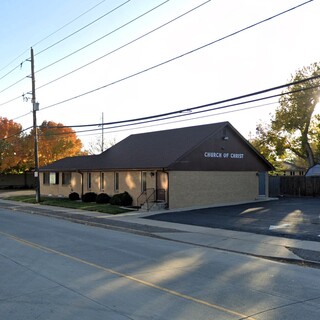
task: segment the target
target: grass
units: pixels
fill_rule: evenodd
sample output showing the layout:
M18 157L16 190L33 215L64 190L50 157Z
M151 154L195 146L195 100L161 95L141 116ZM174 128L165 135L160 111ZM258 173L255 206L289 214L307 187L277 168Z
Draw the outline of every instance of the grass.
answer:
M86 203L81 201L73 201L67 198L42 197L41 196L40 203L41 205L45 205L62 207L83 210L92 211L111 214L117 214L126 212L131 211L121 207L108 204L98 204L94 202L90 203ZM11 196L6 198L7 200L18 201L28 203L32 203L36 204L35 195L22 195L20 196Z

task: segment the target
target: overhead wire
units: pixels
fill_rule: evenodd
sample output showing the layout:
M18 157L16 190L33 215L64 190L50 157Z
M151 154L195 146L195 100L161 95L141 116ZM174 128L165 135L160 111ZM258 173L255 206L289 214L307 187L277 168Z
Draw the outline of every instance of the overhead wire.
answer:
M51 45L37 53L35 56L36 56L46 51L51 48L67 39L81 31L103 18L120 8L124 5L131 1L132 0L130 0L125 1L125 2L109 11L93 21L92 21L88 24L84 26L60 40ZM19 80L0 91L0 93L4 92L5 91L19 83L25 79L25 77L24 77ZM62 59L55 62L35 72L36 73L41 71L47 68L64 59L66 58L62 58ZM20 66L17 66L8 73L2 77L7 76L17 68ZM24 60L27 61L28 59ZM21 62L20 67L22 64ZM61 29L62 28L58 29L61 30ZM169 1L171 0L166 0ZM1 77L0 80L2 79Z
M176 115L177 116L160 119L147 121L136 123L125 125L116 126L108 127L104 127L104 130L107 130L109 134L111 132L108 130L116 129L111 133L132 130L136 130L144 128L152 127L156 126L172 124L188 121L192 121L196 119L200 119L202 118L215 116L223 114L236 112L243 111L266 106L277 104L279 102L270 102L272 103L267 103L255 106L247 107L239 109L225 111L209 115L202 116L196 117L192 117L192 119L187 119L177 120L169 122L159 123L151 125L144 125L147 123L151 123L175 118L185 116L191 116L195 114ZM77 130L73 131L77 134L80 133L102 131L101 126L106 124L100 124L100 128L81 130ZM71 128L73 126L48 126L49 129L57 129L66 127ZM205 110L201 112L196 112L199 113L212 111L218 109L218 108L210 110ZM63 135L66 133L60 132L51 135ZM231 105L229 106L225 106L224 108L231 107L235 105ZM132 128L132 126L138 126L138 128ZM254 101L249 101L245 103L251 103ZM130 127L126 129L117 129L119 128L125 128ZM143 127L139 126L139 125L143 124ZM97 135L95 133L91 135Z
M299 92L316 88L320 88L318 84L310 87L305 87L298 89L253 99L220 106L216 106L216 105L243 99L245 96L246 98L275 90L279 90L279 88L289 87L293 85L299 84L319 78L320 78L320 74L309 78L279 86L251 93L236 97L210 103L203 105L168 113L146 117L112 122L94 124L78 125L70 125L46 126L46 128L51 129L73 128L96 127L100 127L100 128L83 130L74 131L75 134L79 133L101 131L101 127L104 126L104 130L118 129L112 132L118 132L132 129L132 126L136 126L143 125L143 127L135 128L136 129L145 128L147 123L152 123L166 120L170 120L183 117L192 117L188 119L178 120L159 124L164 125L202 118L206 116L194 117L195 115L215 111L252 103ZM214 116L225 113L236 112L247 110L268 105L276 104L278 102L270 102L272 103L267 103L257 106L249 107L216 113L208 116ZM70 134L70 132L66 133L52 133L52 135L57 135ZM200 110L204 107L215 106L214 108ZM120 128L129 128L127 129L119 129Z
M57 126L49 126L49 128L62 128L66 127L73 128L78 128L91 127L104 126L105 130L132 126L171 119L176 118L185 117L189 116L193 118L193 116L197 114L220 110L242 105L265 100L303 91L320 87L317 85L279 93L268 96L257 98L248 101L242 101L230 104L219 106L216 105L227 103L258 95L275 90L293 85L298 84L315 79L315 77L311 77L304 80L293 82L289 84L267 89L261 91L243 95L241 96L227 99L210 103L203 105L180 110L168 113L133 119L102 123L79 125ZM216 106L214 108L199 110L209 106ZM97 131L102 129L90 129L89 131ZM320 74L316 77L320 79Z
M235 35L239 33L249 29L262 23L270 20L283 14L298 8L299 7L313 1L314 0L310 0L305 2L275 15L266 19L260 21L245 28L239 30L228 35L217 40L215 40L207 44L192 50L178 56L170 59L155 66L151 67L139 72L121 79L114 82L84 93L75 97L71 98L65 100L46 107L42 109L42 110L74 99L101 89L105 87L136 75L159 66L175 60L182 57L197 51L215 43L216 43L233 35ZM211 104L208 105L200 106L195 108L204 108L206 106L213 105ZM180 112L184 112L189 110L190 108L183 110L178 111ZM127 120L125 120L116 123L123 123L127 122ZM134 121L138 119L133 119L129 121ZM173 113L169 113L168 115L175 113L174 111ZM243 96L242 98L243 98L247 96ZM278 88L280 87L275 87Z
M138 37L105 54L91 61L86 64L79 67L63 75L44 84L36 88L38 90L57 81L62 79L98 61L122 49L142 39L156 31L157 31L175 21L183 17L201 7L206 4L210 2L212 0L207 0L199 5L170 20L165 23Z
M12 87L26 79L26 77L24 77L14 83L10 85L4 89L0 91L0 93L2 93Z
M199 51L212 45L245 31L283 15L296 9L315 0L309 0L305 2L290 8L272 16L265 19L259 21L246 27L231 33L218 39L212 41L201 46L191 50L169 59L152 66L139 71L132 74L111 82L102 86L96 88L79 94L61 101L57 102L43 108L41 109L43 110L77 99L96 92L116 84L132 78L167 64Z
M94 60L74 70L51 81L36 88L36 90L38 90L44 87L65 77L90 65L115 52L120 50L149 35L156 31L157 31L175 21L198 9L204 5L210 2L212 0L208 0L204 2L183 13L176 17L155 28L144 34L119 47ZM7 104L20 98L21 98L21 95L18 96L2 103L0 103L0 106ZM16 117L14 120L21 118L29 114L30 113L26 113L26 114ZM25 79L25 78L19 80L19 82Z
M20 64L12 69L2 76L0 77L0 81L1 80L8 76L9 75L18 68L20 67L21 68L22 67L22 63L20 63Z
M63 29L77 20L97 7L107 0L103 0L98 3L81 14L72 20L65 24L61 27L47 36L43 38L31 46L32 47L34 47L44 41L50 37ZM15 61L29 51L29 49L26 49L25 51L15 58L10 62L6 65L0 69L0 72L5 69Z
M2 103L0 103L0 106L2 106L10 103L22 97L24 95L20 95L18 96L14 97L16 98L11 98L11 99L6 101Z
M137 20L141 18L165 4L171 0L166 0L149 10L138 16L126 23L109 32L93 41L80 48L65 56L40 69L34 73L38 73L62 61L92 45L107 37L116 32L129 25Z
M16 133L4 138L0 139L1 142L1 140L3 141L8 140L15 137L20 135L20 134L33 128L31 125L30 127L23 129Z
M123 120L112 122L107 122L102 124L105 125L110 125L123 123L127 123L139 121L143 121L156 118L159 118L176 114L180 114L209 107L221 104L252 97L253 96L264 94L273 91L300 84L320 78L320 74L307 78L277 86L246 94L234 97L205 104L194 107L191 107L161 114L150 116L132 119ZM101 123L94 123L96 124L74 125L70 125L67 127L86 127L93 126L102 125ZM270 97L276 97L283 94L278 94ZM263 100L267 98L264 97L258 99ZM306 88L303 88L299 91L306 90ZM294 93L291 90L290 93ZM287 94L289 93L282 93ZM310 87L313 88L315 87Z
M65 37L61 39L42 50L35 54L35 56L37 56L50 49L60 43L64 41L90 26L105 17L112 13L131 1L132 0L127 0L121 4L94 20L77 30Z
M131 128L133 127L123 129L119 129L111 131L110 130L113 130L109 128L104 128L109 131L106 133L115 133L128 131L135 130L139 130L152 127L173 124L181 123L182 122L193 121L197 119L202 119L204 118L217 116L219 115L231 113L243 111L259 108L271 105L278 104L278 102L270 102L272 103L267 103L254 106L241 108L239 109L223 111L224 112L215 113L210 115L206 115L195 117L191 119L186 119L176 120L168 122L153 124L148 125L140 126L137 128ZM103 129L100 128L96 129L89 129L87 130L75 131L76 134L80 133L101 131ZM91 133L93 134L80 135L83 136L95 136L98 134L96 133Z
M90 46L112 34L118 31L134 22L148 14L157 9L171 0L165 0L165 1L136 17L128 22L113 30L99 38L82 47L63 57L36 71L35 70L35 74L36 74L62 61L77 53ZM121 5L115 8L89 24L79 29L66 37L62 39L38 53L35 56L47 50L57 44L65 40L78 32L83 30L83 29L114 11L130 1L132 1L128 0ZM19 83L25 79L25 76L19 80L0 91L0 93L5 91ZM40 87L36 88L37 90L54 82L66 76L66 75L58 78ZM6 104L7 102L0 104L0 106ZM81 69L80 67L76 72ZM100 58L96 60L98 61L100 59ZM69 73L68 75L74 72ZM208 2L212 0L208 0ZM120 49L114 50L116 51Z

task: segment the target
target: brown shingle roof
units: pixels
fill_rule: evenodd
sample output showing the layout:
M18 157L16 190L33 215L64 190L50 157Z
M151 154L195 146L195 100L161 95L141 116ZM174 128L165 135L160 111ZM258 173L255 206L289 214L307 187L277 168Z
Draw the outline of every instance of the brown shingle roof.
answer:
M99 155L72 157L62 159L39 169L42 171L83 171L88 170L92 171L136 169L150 169L163 168L168 169L179 159L198 146L205 140L227 126L239 134L227 121L219 123L189 127L152 132L132 135L126 138ZM268 162L264 159L263 161Z
M91 155L93 156L83 156L67 157L56 161L46 166L40 168L40 171L75 171L88 169L95 161L94 161L97 156L95 155Z
M226 122L222 123L182 128L146 133L132 135L112 147L100 155L101 160L101 164L107 165L108 169L125 169L130 168L134 169L153 168L167 168L175 161L200 143L219 129L226 125Z

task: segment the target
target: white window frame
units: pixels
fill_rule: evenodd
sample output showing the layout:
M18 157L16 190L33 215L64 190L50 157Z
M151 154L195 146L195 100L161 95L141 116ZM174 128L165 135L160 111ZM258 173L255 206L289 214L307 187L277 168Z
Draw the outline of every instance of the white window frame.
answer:
M92 176L91 172L87 172L87 189L90 190L91 190L92 186Z
M147 173L146 171L142 171L141 174L141 192L145 192L147 189Z
M119 172L114 172L114 190L115 192L119 192Z
M100 172L100 190L101 190L103 191L105 187L105 180L104 182L105 177L104 172Z

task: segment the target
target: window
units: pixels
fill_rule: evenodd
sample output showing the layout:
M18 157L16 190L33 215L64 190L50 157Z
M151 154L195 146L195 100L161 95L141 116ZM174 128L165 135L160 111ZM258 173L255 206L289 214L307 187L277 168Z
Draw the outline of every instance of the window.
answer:
M43 184L45 185L49 185L50 183L50 173L48 172L44 172L43 175Z
M54 185L59 184L59 172L44 172L43 175L43 184L46 185Z
M119 172L115 172L114 175L114 191L117 192L119 191Z
M59 184L59 172L49 172L51 173L45 172L43 175L43 184L48 185L52 185Z
M147 187L147 173L148 172L145 171L141 172L141 190L142 192L146 191Z
M89 171L87 174L87 189L89 189L90 191L92 184L91 174Z
M69 172L63 172L62 175L62 185L70 185L71 183L71 173Z
M104 190L104 172L101 172L100 175L100 189L103 190Z

